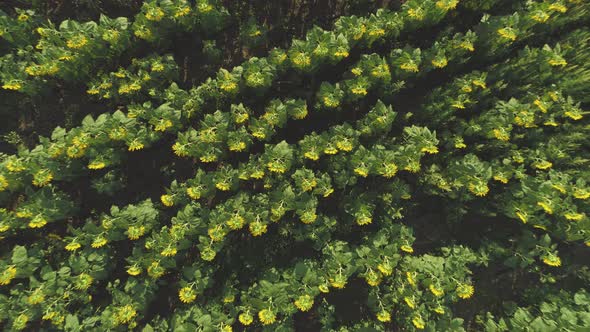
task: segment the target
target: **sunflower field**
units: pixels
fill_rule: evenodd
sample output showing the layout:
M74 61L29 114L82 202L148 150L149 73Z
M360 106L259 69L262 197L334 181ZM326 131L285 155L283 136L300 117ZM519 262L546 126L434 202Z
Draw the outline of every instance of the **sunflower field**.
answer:
M9 0L0 2L0 250L0 331L281 331L351 332L356 331L590 331L590 32L590 1L584 0L100 0Z

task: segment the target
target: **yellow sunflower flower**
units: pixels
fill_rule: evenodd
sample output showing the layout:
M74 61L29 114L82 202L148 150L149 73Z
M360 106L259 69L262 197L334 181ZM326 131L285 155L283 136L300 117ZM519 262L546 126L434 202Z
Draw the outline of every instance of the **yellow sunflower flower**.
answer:
M197 295L195 291L194 291L192 287L184 287L179 290L179 297L180 301L187 304L192 302L196 300Z
M258 316L260 320L263 325L268 325L273 324L276 320L276 315L270 308L268 309L264 309L260 311L259 310Z

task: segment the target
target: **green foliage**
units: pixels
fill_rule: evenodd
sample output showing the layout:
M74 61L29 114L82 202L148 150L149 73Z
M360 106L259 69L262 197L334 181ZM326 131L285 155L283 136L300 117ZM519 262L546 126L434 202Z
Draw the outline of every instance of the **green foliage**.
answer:
M105 108L100 111L76 110L76 126L62 124L32 146L21 143L16 152L0 154L0 327L5 330L216 331L250 328L265 331L317 330L322 331L547 331L580 330L590 325L587 252L590 244L587 99L590 92L590 30L580 27L590 19L590 5L584 1L516 1L506 8L503 1L407 0L399 10L383 8L363 16L347 15L337 18L331 31L315 26L284 49L267 45L274 30L257 16L247 17L234 36L245 49L257 51L232 67L220 68L222 49L234 46L221 36L235 17L217 1L156 0L144 2L135 17L102 17L96 22L63 21L57 26L29 9L0 14L0 81L10 109L19 109L18 99L34 100L53 90L68 91ZM217 73L191 86L188 52L199 49ZM186 49L170 41L198 35L203 44Z

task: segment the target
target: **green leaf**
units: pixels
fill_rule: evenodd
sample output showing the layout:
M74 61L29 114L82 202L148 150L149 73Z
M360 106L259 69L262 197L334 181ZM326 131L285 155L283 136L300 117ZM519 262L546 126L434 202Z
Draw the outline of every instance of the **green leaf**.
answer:
M93 126L95 122L92 116L91 115L87 115L82 121L82 126Z
M150 326L152 325L148 324L142 329L142 332L154 332L154 329Z
M557 308L555 304L546 302L545 302L540 305L540 311L544 314L550 314L556 311ZM575 297L574 298L575 300Z
M66 331L79 331L80 329L78 317L70 314L68 316L67 314L65 321L65 325L64 327Z
M515 312L513 321L515 325L516 326L525 329L528 325L532 318L529 312L524 309L520 308Z
M546 324L544 320L540 317L535 318L530 324L530 328L531 327L533 331L546 332L550 332L557 331L554 327L556 326L550 326ZM555 321L554 324L551 325L555 325Z
M57 273L54 271L49 271L43 274L42 275L42 279L48 282L52 282L56 279Z
M127 18L125 17L119 17L115 19L115 21L117 25L120 29L126 30L128 27L128 23L129 23Z
M26 248L23 246L16 246L13 250L12 259L12 263L16 265L20 265L26 263L28 257Z
M574 302L576 305L585 306L590 305L590 298L587 293L583 292L579 292L574 295Z
M198 324L204 327L211 325L212 319L211 315L206 314L208 315L203 315L199 317L198 318L196 321Z
M51 139L54 140L59 140L63 138L66 134L66 130L64 128L57 126L53 131L51 135Z
M127 118L125 114L122 111L118 110L112 114L113 119L115 119L121 121L126 120Z
M455 318L451 321L450 328L453 331L464 331L463 326L464 320L461 318Z
M303 278L307 272L308 271L308 267L302 262L298 262L295 266L294 273L297 278Z

